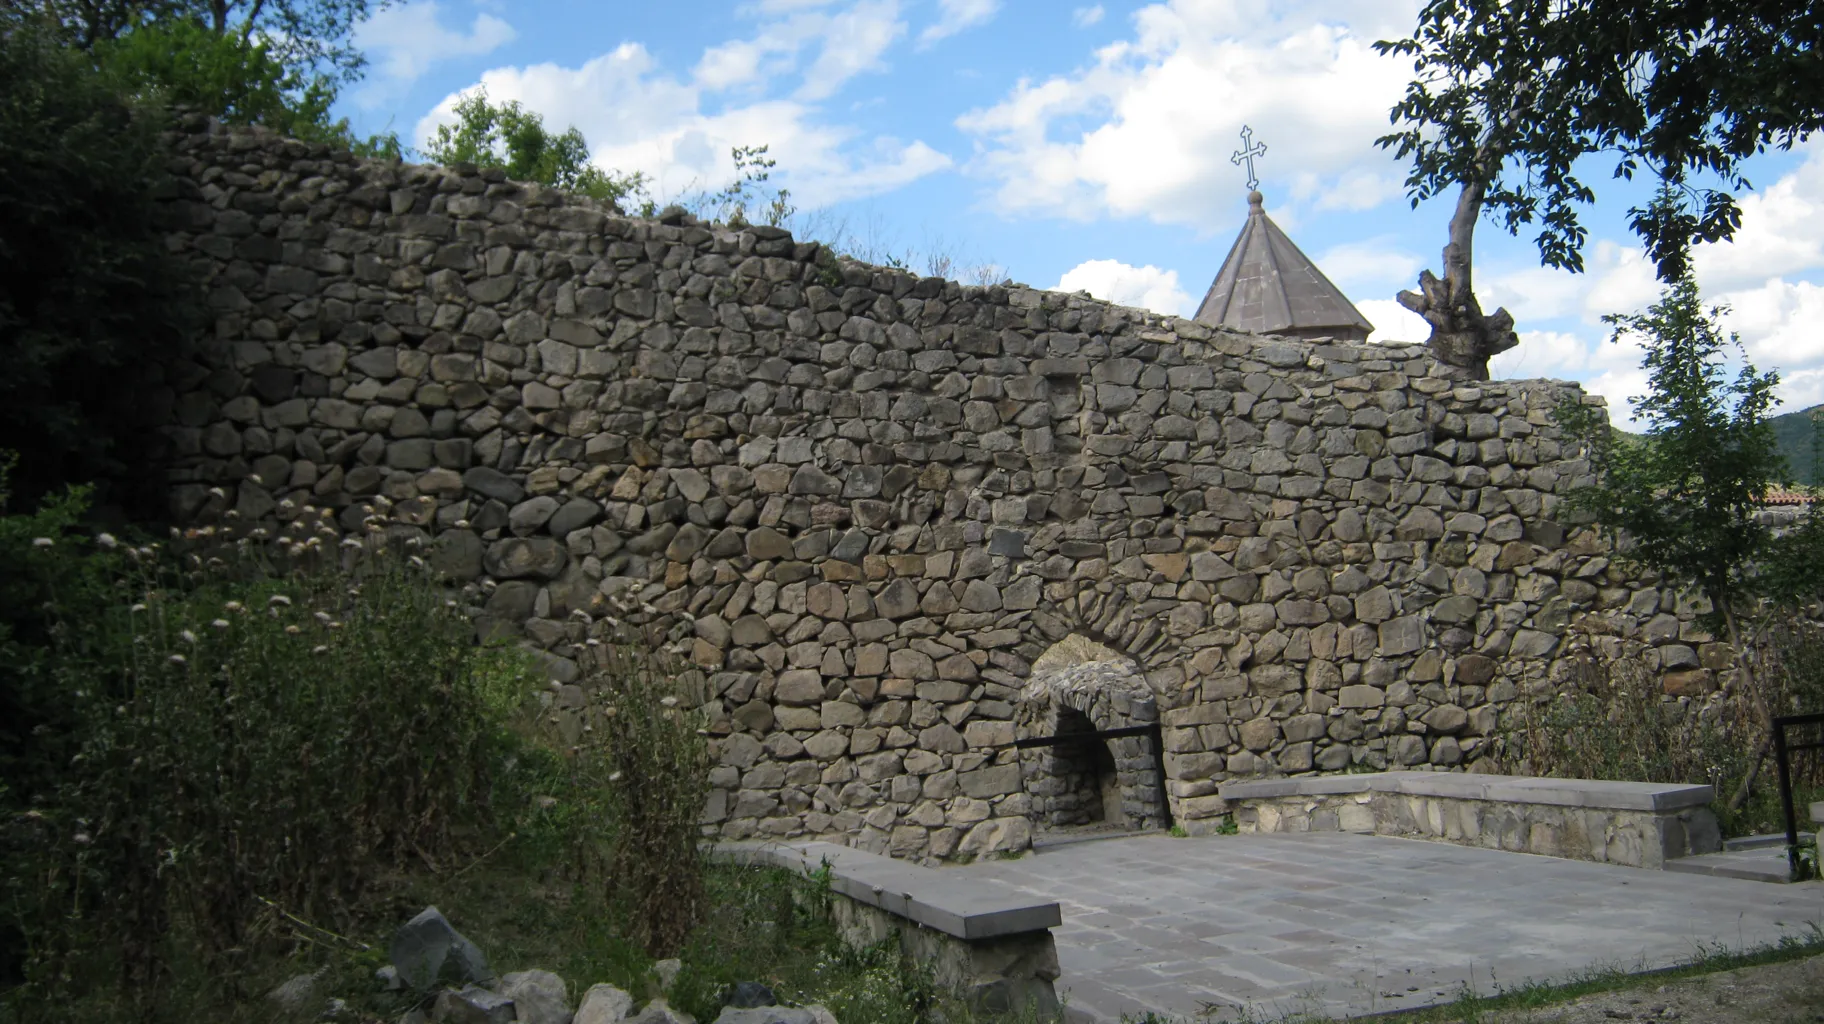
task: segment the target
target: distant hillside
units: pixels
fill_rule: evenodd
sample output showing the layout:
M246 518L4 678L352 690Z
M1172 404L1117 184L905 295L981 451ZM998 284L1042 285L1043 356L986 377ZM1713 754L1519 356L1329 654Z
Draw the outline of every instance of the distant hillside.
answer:
M1768 421L1773 427L1780 453L1784 456L1796 483L1817 487L1820 483L1813 446L1815 428L1810 415L1815 411L1824 410L1824 404L1802 410L1773 417ZM1611 427L1612 434L1618 443L1637 439L1642 436L1616 427Z
M1819 484L1813 449L1815 430L1810 414L1824 406L1815 406L1811 408L1774 417L1769 421L1774 429L1780 449L1797 481L1804 484L1815 486Z

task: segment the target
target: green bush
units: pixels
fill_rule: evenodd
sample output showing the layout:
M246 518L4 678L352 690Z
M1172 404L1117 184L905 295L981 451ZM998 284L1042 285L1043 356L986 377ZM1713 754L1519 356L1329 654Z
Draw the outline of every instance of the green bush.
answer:
M702 723L679 683L679 670L653 654L631 647L598 647L600 667L589 682L600 703L588 707L584 729L599 734L599 748L610 769L605 797L617 828L612 855L612 878L627 902L634 940L655 957L671 956L681 949L701 918L704 900L700 820L708 794L710 761Z
M51 672L72 712L66 779L20 817L10 847L26 868L12 873L8 904L41 988L91 986L115 949L130 991L150 991L160 979L172 941L198 951L211 974L229 985L266 935L289 933L300 922L338 931L362 922L369 892L389 871L439 870L497 843L523 802L506 767L514 745L507 727L532 682L526 662L510 653L478 648L464 611L415 554L370 539L334 543L335 528L308 508L279 541L281 562L267 561L261 540L202 531L172 547L118 545L104 556L119 567L122 588L114 605L86 621L62 617L51 626ZM52 587L67 562L96 559L71 542L34 545Z
M1746 768L1749 755L1737 732L1743 723L1733 707L1719 703L1708 707L1686 700L1668 700L1662 696L1657 679L1638 659L1604 659L1574 655L1568 662L1573 674L1555 696L1523 705L1520 750L1533 773L1569 778L1707 784L1739 776Z
M88 55L29 25L9 24L0 17L0 239L0 408L0 436L21 455L13 487L28 506L74 482L102 481L106 500L157 508L153 482L138 478L131 468L145 464L146 396L156 392L158 361L181 348L200 319L198 291L165 251L154 197L163 186L165 156L158 142L159 118L155 109L124 99L110 76L98 72Z
M1554 695L1525 703L1505 742L1528 772L1556 777L1713 785L1719 797L1713 806L1726 836L1763 834L1785 830L1772 758L1755 765L1755 750L1765 730L1751 696L1735 684L1705 699L1665 697L1658 677L1636 656L1598 657L1587 638L1572 645L1565 663L1569 671ZM1824 632L1814 623L1796 615L1784 617L1767 632L1767 639L1752 655L1775 715L1824 710ZM1801 754L1794 758L1795 803L1801 808L1824 795L1824 756ZM1732 811L1723 798L1752 771L1752 798Z
M187 107L236 123L260 123L298 138L324 142L333 129L328 113L337 91L326 77L306 78L276 59L262 42L230 33L220 33L187 18L163 18L96 45L95 58L124 90L143 99Z

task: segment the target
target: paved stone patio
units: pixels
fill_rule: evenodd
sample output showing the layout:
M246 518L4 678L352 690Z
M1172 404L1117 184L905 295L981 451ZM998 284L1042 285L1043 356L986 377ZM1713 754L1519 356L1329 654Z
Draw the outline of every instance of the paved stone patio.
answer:
M1785 885L1587 863L1342 832L1181 838L1155 834L1056 846L1017 860L984 862L955 870L990 878L1062 903L1063 925L1055 931L1068 1010L1098 1021L1146 1010L1186 1016L1214 1007L1216 1021L1246 1010L1267 1018L1302 1011L1357 1015L1448 1001L1469 984L1483 991L1532 979L1563 979L1595 966L1646 969L1689 960L1703 948L1754 946L1824 924L1824 883Z

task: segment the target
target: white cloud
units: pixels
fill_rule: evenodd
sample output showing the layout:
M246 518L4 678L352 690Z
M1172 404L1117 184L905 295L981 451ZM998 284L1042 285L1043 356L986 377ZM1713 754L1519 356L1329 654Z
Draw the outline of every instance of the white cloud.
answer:
M920 33L919 43L922 48L962 31L985 23L993 18L999 9L1001 0L938 0L940 11L938 20Z
M1477 273L1475 292L1485 311L1506 307L1522 329L1535 322L1577 313L1582 309L1582 296L1590 287L1592 277L1535 265L1508 270L1494 269Z
M1430 337L1431 326L1421 317L1402 306L1394 299L1372 299L1355 302L1357 308L1375 328L1368 338L1369 343L1400 342L1421 343Z
M1177 272L1148 265L1136 267L1117 260L1088 260L1064 273L1052 290L1067 292L1085 291L1097 298L1123 305L1138 307L1169 315L1189 316L1193 313L1192 298L1180 285Z
M1719 291L1761 282L1771 275L1786 275L1824 265L1824 144L1815 141L1800 148L1807 154L1804 163L1763 191L1739 197L1742 221L1731 242L1698 246L1693 253L1694 269L1704 289Z
M541 114L556 131L575 125L583 134L599 167L648 173L660 200L702 189L719 187L733 178L731 147L764 144L778 164L771 184L790 188L794 203L806 209L887 192L952 165L950 158L920 140L906 141L884 136L866 137L852 128L822 122L816 107L795 99L770 100L709 112L703 108L704 86L666 75L643 45L628 42L575 68L549 64L495 69L482 74L480 84L496 101L517 100ZM448 95L416 128L420 146L440 124L452 122L454 106L464 93Z
M1587 322L1596 323L1605 315L1641 312L1659 298L1664 286L1656 279L1654 267L1641 249L1604 240L1591 247L1585 263L1590 269L1581 299L1582 315Z
M752 38L734 39L705 49L692 74L696 84L711 91L764 87L775 79L800 71L801 59L808 50L817 54L803 70L797 97L811 101L834 95L851 77L884 68L883 54L905 33L906 25L899 15L899 0L860 0L839 11L829 0L771 0L750 10L764 16Z
M1081 28L1088 28L1102 21L1106 12L1101 4L1096 4L1092 6L1079 7L1073 10L1071 19L1074 27Z
M820 28L822 50L806 72L798 96L803 99L822 99L834 94L849 79L863 72L885 68L882 55L906 30L905 22L899 19L898 0L862 0L847 10L831 17Z
M694 81L706 89L719 91L760 82L789 68L799 46L796 42L781 38L764 36L753 40L735 40L706 49L693 72Z
M1397 170L1376 171L1359 168L1348 168L1331 181L1314 174L1300 174L1293 193L1299 198L1315 197L1314 207L1320 211L1334 210L1357 211L1371 209L1387 201L1404 195L1404 177Z
M1397 240L1387 235L1333 246L1317 257L1314 262L1321 271L1347 293L1384 292L1390 296L1401 288L1411 287L1422 264L1421 257L1398 248Z
M484 55L515 39L517 33L505 20L486 12L477 13L466 32L444 26L442 9L436 0L423 3L383 8L356 29L355 43L371 57L377 81L362 90L357 100L365 106L378 105L395 89L413 83L436 62L455 57Z
M979 154L971 169L997 183L996 200L1001 210L1046 212L1083 219L1110 214L1221 229L1239 214L1232 197L1242 188L1242 172L1229 163L1243 123L1255 126L1271 150L1259 167L1265 191L1274 198L1290 194L1321 209L1361 209L1398 194L1399 175L1392 157L1372 146L1411 75L1408 64L1374 53L1372 40L1409 30L1417 7L1413 0L1376 0L1348 5L1302 2L1170 0L1136 12L1134 37L1100 48L1088 66L1068 74L1021 82L997 104L963 114L957 126L977 138ZM1350 24L1338 24L1345 9Z
M1722 318L1724 328L1737 333L1749 357L1762 370L1779 369L1790 384L1799 374L1817 375L1824 372L1824 333L1818 326L1824 323L1824 288L1808 282L1789 282L1776 277L1757 287L1724 293L1713 298L1731 311Z

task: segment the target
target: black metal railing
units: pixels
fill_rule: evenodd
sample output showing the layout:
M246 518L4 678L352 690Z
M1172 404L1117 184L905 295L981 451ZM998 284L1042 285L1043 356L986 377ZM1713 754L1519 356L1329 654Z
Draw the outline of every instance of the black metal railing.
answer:
M1151 738L1157 778L1157 797L1165 826L1168 830L1174 823L1168 794L1164 755L1162 727L1158 722L1143 725L1091 732L1074 732L1045 737L1035 737L1016 740L1013 747L1022 750L1072 743L1087 740L1101 741L1134 736L1147 736Z
M1824 712L1776 717L1773 721L1772 736L1781 802L1786 832L1786 846L1789 862L1790 878L1804 879L1810 873L1801 861L1797 819L1792 784L1791 757L1793 753L1811 750L1824 750ZM1788 728L1819 725L1819 738L1809 742L1793 742L1788 736Z

